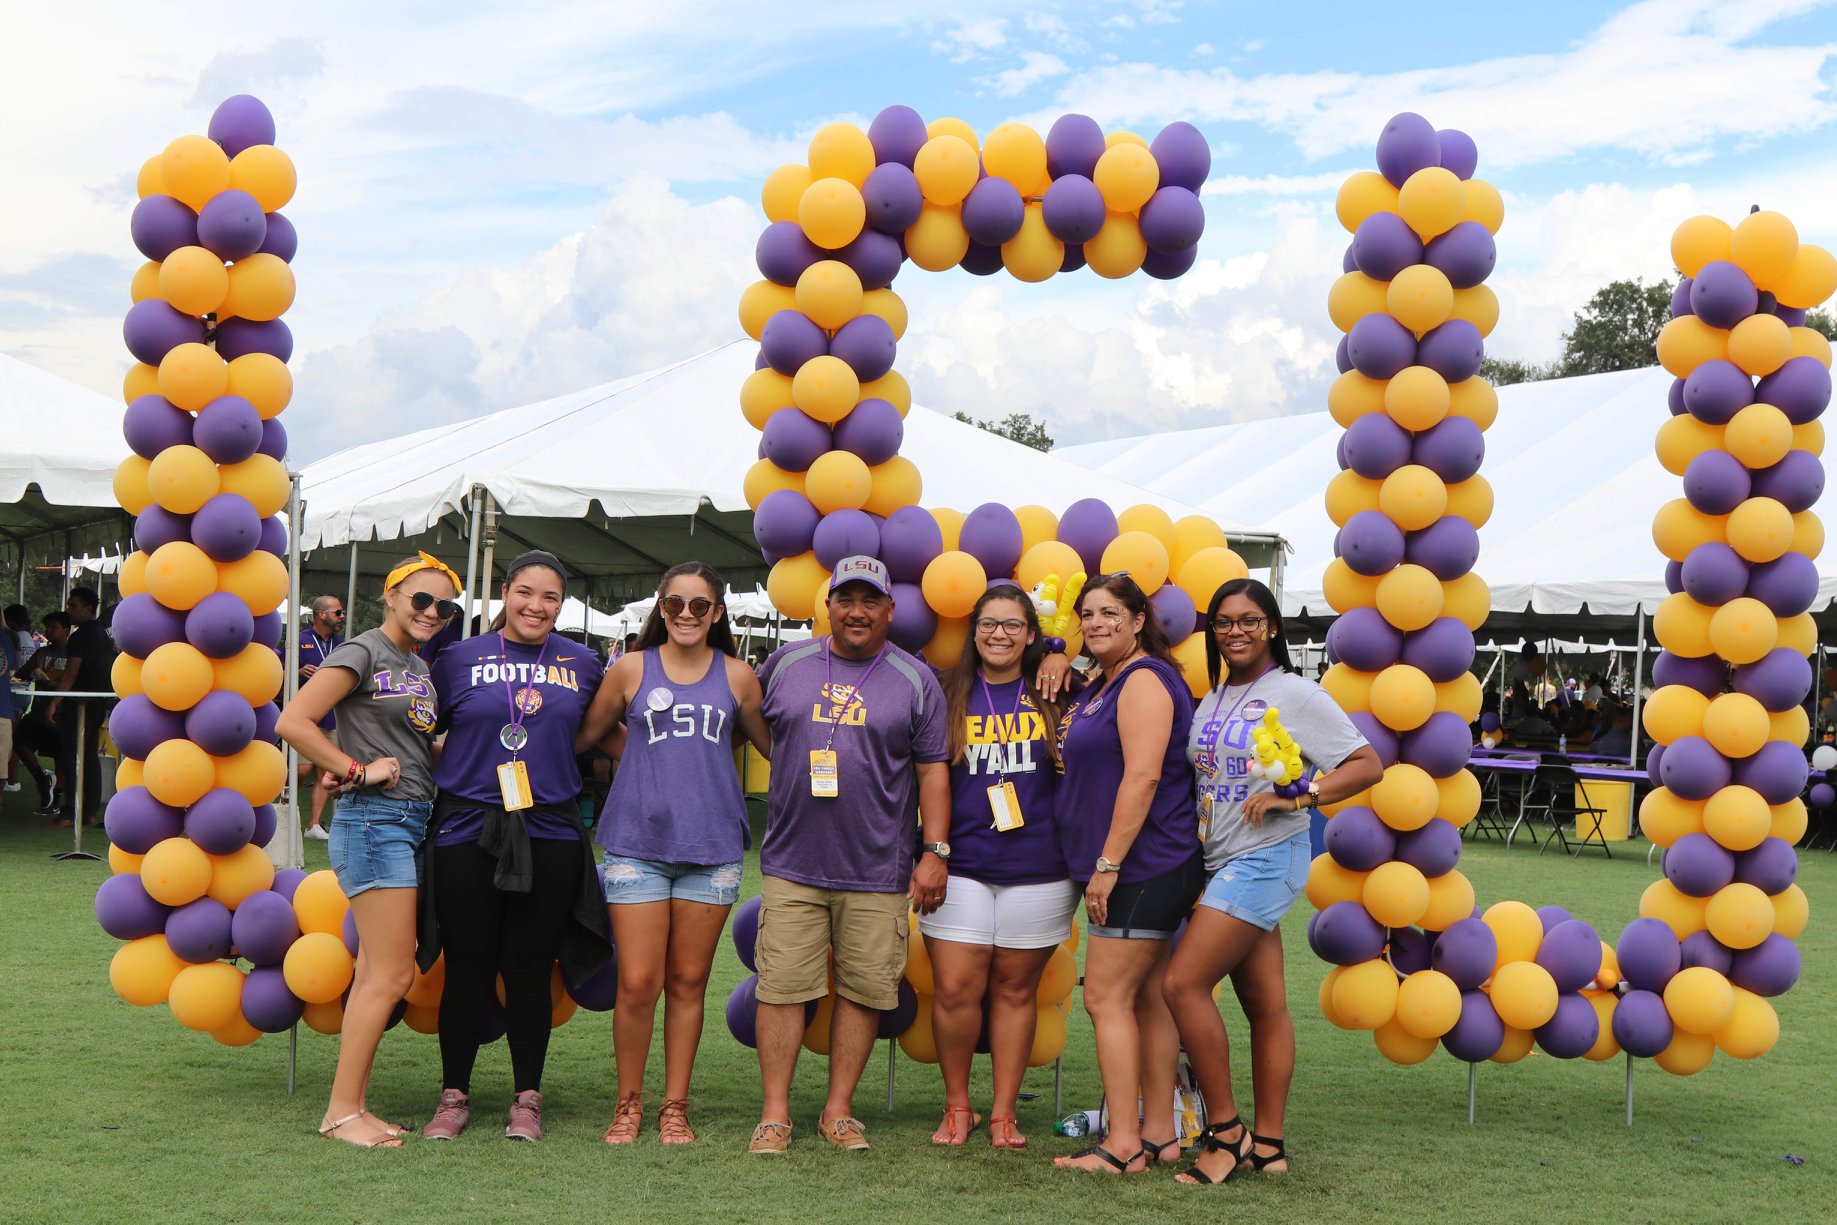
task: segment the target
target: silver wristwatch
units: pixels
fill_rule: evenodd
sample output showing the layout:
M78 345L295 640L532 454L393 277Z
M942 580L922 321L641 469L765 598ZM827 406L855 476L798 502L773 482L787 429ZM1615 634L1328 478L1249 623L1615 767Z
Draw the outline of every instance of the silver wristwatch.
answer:
M936 854L941 859L947 861L951 855L951 848L949 843L945 841L923 843L922 850Z
M1114 863L1101 856L1097 859L1094 870L1098 873L1119 873L1121 865L1118 863Z

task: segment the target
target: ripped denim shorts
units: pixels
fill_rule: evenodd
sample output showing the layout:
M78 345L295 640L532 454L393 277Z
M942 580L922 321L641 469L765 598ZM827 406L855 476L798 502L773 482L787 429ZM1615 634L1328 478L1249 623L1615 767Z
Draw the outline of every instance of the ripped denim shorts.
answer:
M716 865L659 862L608 853L599 871L606 902L611 905L680 900L730 907L738 900L743 866L740 862Z

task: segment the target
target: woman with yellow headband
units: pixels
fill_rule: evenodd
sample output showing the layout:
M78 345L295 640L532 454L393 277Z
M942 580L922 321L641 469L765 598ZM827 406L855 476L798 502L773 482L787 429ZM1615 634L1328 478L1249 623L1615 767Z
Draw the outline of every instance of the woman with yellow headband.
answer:
M415 965L419 852L434 800L432 742L436 719L435 693L425 665L415 651L458 613L456 575L437 559L422 553L399 564L385 579L383 624L338 646L279 716L276 728L282 738L332 778L339 791L328 848L341 888L350 899L360 945L355 977L345 1008L337 1070L320 1134L362 1147L400 1147L403 1130L369 1113L364 1098L377 1046L391 1013L412 983ZM317 725L329 711L337 714L341 749Z

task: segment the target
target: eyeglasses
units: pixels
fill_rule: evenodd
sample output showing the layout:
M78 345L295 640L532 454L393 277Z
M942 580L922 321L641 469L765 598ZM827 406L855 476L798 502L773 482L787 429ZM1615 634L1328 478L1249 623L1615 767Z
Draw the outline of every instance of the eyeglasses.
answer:
M1234 619L1228 616L1214 617L1211 622L1212 628L1219 633L1228 633L1234 628L1240 629L1247 634L1255 634L1264 627L1268 620L1265 616L1250 615Z
M698 620L706 616L715 605L714 601L704 597L697 597L687 600L678 595L667 595L658 600L658 607L669 617L680 617L686 608L692 618Z
M324 615L337 619L343 619L347 616L345 610L340 609L330 610Z
M977 620L975 627L978 633L992 636L998 629L1010 636L1019 636L1028 628L1026 621L1019 619L997 619L984 617Z
M421 591L413 593L410 597L411 607L417 612L426 612L431 606L441 620L449 620L460 613L461 609L459 604L453 600L437 599L431 592ZM338 616L344 615L341 611Z

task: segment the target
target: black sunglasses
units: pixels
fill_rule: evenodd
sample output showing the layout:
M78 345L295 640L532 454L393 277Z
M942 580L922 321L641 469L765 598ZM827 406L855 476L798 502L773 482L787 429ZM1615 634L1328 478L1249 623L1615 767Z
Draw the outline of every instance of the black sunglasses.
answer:
M698 620L706 616L715 605L715 602L705 597L696 597L686 600L679 595L667 595L658 600L658 605L665 615L672 617L680 616L686 607L691 617Z
M410 603L415 612L424 612L433 606L438 617L443 620L450 620L461 612L460 604L452 600L438 599L428 592L423 591L410 594Z

